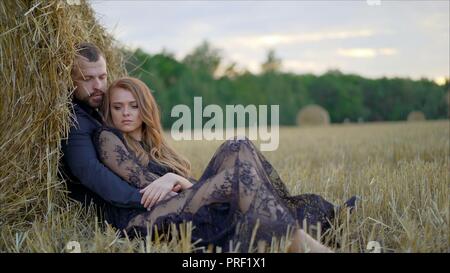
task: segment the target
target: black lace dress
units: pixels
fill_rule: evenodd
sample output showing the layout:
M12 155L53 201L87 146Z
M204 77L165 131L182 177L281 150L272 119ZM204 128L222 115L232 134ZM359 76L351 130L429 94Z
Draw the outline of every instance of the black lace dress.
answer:
M328 230L338 207L315 194L290 195L286 187L273 167L249 140L245 138L225 141L216 151L199 180L187 178L194 183L192 187L160 202L149 211L137 213L118 226L126 226L126 232L138 232L145 236L149 228L156 226L160 230L166 230L171 225L191 221L194 228L192 232L192 242L201 241L197 246L206 246L212 244L221 248L228 252L231 240L235 247L239 242L240 247L238 251L248 252L250 242L257 242L264 239L269 245L273 237L285 236L288 228L300 227L305 223L315 226L320 222L322 231ZM114 129L104 128L97 132L94 138L101 161L113 171L125 180L139 188L144 187L171 170L152 162L147 166L142 166L133 153L128 150L119 131ZM344 204L350 207L354 204L354 197ZM252 238L255 225L258 225Z

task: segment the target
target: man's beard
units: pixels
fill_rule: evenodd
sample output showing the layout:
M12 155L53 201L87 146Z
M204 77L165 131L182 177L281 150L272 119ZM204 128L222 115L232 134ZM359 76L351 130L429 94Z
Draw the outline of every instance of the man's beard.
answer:
M94 96L89 98L88 97L89 104L91 107L96 108L100 107L102 104L103 100L103 96L102 96L98 98Z

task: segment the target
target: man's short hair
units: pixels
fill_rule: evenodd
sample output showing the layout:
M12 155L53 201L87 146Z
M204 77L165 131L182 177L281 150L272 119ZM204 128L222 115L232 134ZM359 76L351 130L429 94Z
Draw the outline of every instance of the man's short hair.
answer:
M89 62L96 62L99 60L99 56L104 56L103 54L97 46L92 43L85 42L81 43L80 43L75 46L77 54L77 56L82 56L88 59Z

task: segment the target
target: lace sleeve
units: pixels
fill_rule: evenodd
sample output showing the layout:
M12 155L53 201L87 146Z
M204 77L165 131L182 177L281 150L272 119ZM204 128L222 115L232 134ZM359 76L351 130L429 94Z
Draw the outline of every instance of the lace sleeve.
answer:
M142 165L133 153L129 152L123 141L113 131L102 129L95 136L95 141L100 160L104 164L123 179L138 188L143 188L161 176L149 171L147 167Z

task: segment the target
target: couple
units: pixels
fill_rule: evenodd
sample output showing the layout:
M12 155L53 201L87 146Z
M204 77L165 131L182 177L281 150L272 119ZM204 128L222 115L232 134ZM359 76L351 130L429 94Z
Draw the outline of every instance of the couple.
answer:
M193 221L192 243L200 239L200 246L216 245L225 251L229 251L230 240L241 245L240 252L248 251L251 240L253 228L258 225L253 241L270 243L273 236L280 237L285 235L288 227L292 230L290 252L331 252L328 248L308 235L300 226L304 222L315 225L319 222L324 230L329 229L337 207L317 195L307 194L292 196L272 166L247 138L225 141L215 153L198 181L190 176L190 163L166 143L161 126L158 107L148 87L139 79L128 77L117 79L107 88L106 60L102 52L93 43L78 44L71 76L75 86L73 102L76 123L71 128L68 139L62 142L63 157L61 164L67 183L70 197L86 204L93 202L105 220L115 227L128 233L146 235L148 228L156 228L160 231L167 230L169 225ZM345 205L353 208L355 198L351 198Z

